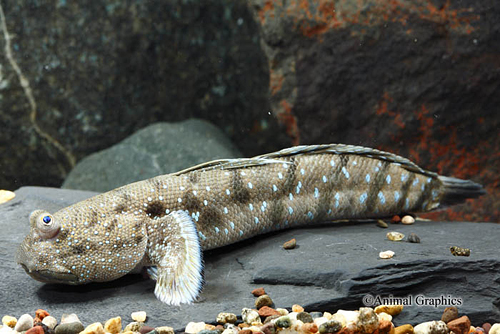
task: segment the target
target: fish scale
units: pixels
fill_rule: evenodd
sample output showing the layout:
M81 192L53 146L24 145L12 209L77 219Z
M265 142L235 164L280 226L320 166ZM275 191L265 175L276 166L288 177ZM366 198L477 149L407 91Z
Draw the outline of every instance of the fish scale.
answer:
M474 198L484 193L481 186L473 182L442 176L422 169L407 159L389 153L362 147L337 144L328 145L300 146L248 159L235 159L212 161L175 173L133 183L75 204L52 214L38 209L30 215L31 230L21 245L17 255L18 261L30 276L40 281L73 284L112 280L145 267L150 277L157 280L155 294L162 301L169 304L189 303L196 297L201 289L202 251L224 246L256 235L289 227L336 220L386 217L405 212L424 212L462 202L467 198Z

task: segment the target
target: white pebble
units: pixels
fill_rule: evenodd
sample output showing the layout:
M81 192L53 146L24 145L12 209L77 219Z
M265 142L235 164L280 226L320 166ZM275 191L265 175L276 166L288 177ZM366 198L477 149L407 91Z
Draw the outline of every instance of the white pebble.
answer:
M189 323L188 323L185 329L185 333L191 334L195 334L199 332L200 331L205 329L205 323L203 322L191 322Z
M8 326L5 325L1 326L0 327L0 334L17 334L19 333L15 331L15 330Z
M393 257L395 253L393 251L389 250L382 252L379 253L379 257L382 259L389 259Z
M131 317L134 321L139 322L145 322L146 320L146 312L144 311L136 311L138 312L133 312L131 315Z
M409 225L413 224L415 221L415 220L412 216L408 215L407 215L403 217L401 221L403 223L401 224Z
M430 322L425 322L418 325L414 327L414 334L446 334L449 332L446 323L442 321L428 321ZM490 332L491 334L491 330L490 328Z
M493 324L489 331L489 334L500 334L500 323L497 323Z
M343 318L344 321L339 321L341 320L339 319L334 319L337 320L344 324L350 323L351 322L355 323L358 321L359 313L358 311L354 311L338 310L336 314L341 317L343 316L344 320ZM335 316L335 313L332 317L333 320Z
M14 329L15 331L20 332L25 331L33 327L34 323L34 321L31 315L27 314L23 314L18 320Z
M156 327L155 329L158 334L173 334L175 333L173 328L168 326L163 326L159 327Z
M54 329L57 324L57 319L52 316L48 315L50 316L46 316L42 321L42 323L46 325L48 328L53 329Z
M252 309L244 308L242 310L242 321L250 325L258 323L261 323L261 320L259 315L257 311Z
M63 314L61 320L61 324L66 323L78 322L82 323L81 322L76 314L72 313L73 314Z
M390 322L392 322L392 316L390 314L383 312L382 312L378 313L378 315L379 321L383 321L384 320Z

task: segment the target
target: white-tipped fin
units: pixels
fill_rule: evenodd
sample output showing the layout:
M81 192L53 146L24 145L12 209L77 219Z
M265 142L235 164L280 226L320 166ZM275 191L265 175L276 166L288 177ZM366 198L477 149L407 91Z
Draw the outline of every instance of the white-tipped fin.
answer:
M167 304L176 305L193 302L201 290L202 284L202 254L196 230L195 224L187 213L183 211L175 211L160 219L166 219L172 228L172 234L168 237L166 246L158 248L154 251L161 252L161 259L155 268L149 268L148 273L152 279L156 279L156 284L154 293L159 300Z

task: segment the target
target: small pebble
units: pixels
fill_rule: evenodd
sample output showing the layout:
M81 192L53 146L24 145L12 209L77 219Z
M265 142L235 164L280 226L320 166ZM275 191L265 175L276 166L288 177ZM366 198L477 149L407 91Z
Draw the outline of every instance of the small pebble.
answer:
M415 334L448 334L449 331L447 325L442 321L428 321L430 322L425 322L418 325L413 328Z
M236 326L230 326L232 327L228 327L221 333L224 334L238 334L239 331Z
M143 325L143 326L140 327L139 332L139 333L144 334L148 333L154 330L154 328L152 327Z
M61 324L65 323L78 322L82 323L81 322L76 314L72 313L73 314L63 314L61 320Z
M375 332L377 332L380 334L387 334L392 331L393 331L393 325L391 321L383 319L385 320L379 320L379 325ZM387 316L391 316L389 315L387 314ZM387 313L382 313L385 314Z
M393 251L389 250L385 251L379 253L379 257L382 259L388 259L392 258L395 254Z
M273 304L273 302L269 295L265 294L256 299L255 302L255 306L258 310L259 309L264 306L266 306L271 307Z
M185 329L185 333L194 334L198 333L200 331L205 329L205 323L203 322L192 322L188 323Z
M488 334L490 329L491 329L492 325L489 323L484 323L481 327L484 329L486 334Z
M379 320L377 315L372 308L368 307L362 307L359 309L358 322L356 323L356 327L364 333L373 333L379 326Z
M237 321L237 317L235 314L231 313L222 312L217 315L216 322L222 324L230 323L233 324Z
M264 306L258 310L258 314L262 317L266 318L272 316L281 316L280 312L279 312L272 308L268 306Z
M141 323L137 322L131 322L124 328L124 332L130 331L133 332L139 332L141 328L143 325Z
M318 318L323 316L324 315L320 312L310 312L311 317L314 319Z
M403 234L399 232L394 232L394 231L392 232L388 232L386 236L387 238L388 239L392 241L399 241L403 239L405 237L404 234Z
M35 318L38 319L40 320L34 322L41 322L45 317L51 315L45 310L41 309L37 309L35 312Z
M302 326L301 327L301 331L306 334L315 333L317 333L319 329L317 325L314 323L306 323Z
M296 317L296 318L304 323L312 323L313 321L313 319L311 315L307 312L302 311L304 312L299 312Z
M401 222L401 219L399 215L396 215L391 218L391 223L396 224Z
M256 310L245 308L243 308L242 311L242 318L243 322L251 325L256 324L261 324L260 316Z
M409 324L404 324L406 325L399 326L395 328L394 334L413 334L414 332L413 326Z
M381 313L383 312L388 314L392 316L395 316L402 312L403 308L403 305L378 305L374 310L375 313Z
M276 312L277 311L282 315L288 315L289 313L287 309L281 308L276 308Z
M339 331L343 326L341 325L343 324L336 320L330 320L324 323L319 326L319 333L323 334L330 333L335 333Z
M408 242L413 243L420 243L420 238L414 233L410 233L408 237L407 238Z
M283 246L284 249L294 249L296 246L296 239L294 238L284 243Z
M488 334L500 334L500 323L496 323L492 325L488 332Z
M239 334L252 334L253 332L251 330L247 329L244 329L240 331Z
M17 322L17 319L15 317L7 315L5 315L2 319L2 324L11 328L14 328Z
M34 326L33 319L30 314L23 314L18 320L14 328L15 331L19 332L26 331Z
M293 304L295 305L292 305L292 312L297 312L297 313L305 311L303 310L305 309L301 306L297 304Z
M276 327L274 323L270 322L261 327L261 331L265 334L275 334L276 332Z
M381 313L377 313L379 320L380 321L387 321L392 322L392 318L393 318L390 314L383 312L379 312Z
M450 247L450 252L455 256L466 256L466 257L470 256L471 251L470 250L470 249L458 247L457 246L454 246Z
M411 216L410 215L406 215L401 219L401 223L406 225L410 225L415 223L415 219Z
M453 320L447 323L447 325L450 331L452 331L456 334L468 334L470 329L471 325L470 319L466 316L461 317Z
M336 314L332 315L332 320L337 320L341 322L343 326L347 326L345 325L350 322L355 323L358 321L359 313L358 311L338 310Z
M446 323L447 323L458 318L458 311L457 307L453 306L451 307L447 307L445 308L441 317L441 320Z
M104 328L105 332L113 334L117 334L122 330L121 317L117 316L119 317L112 318L105 322Z
M137 312L133 312L131 315L131 317L134 321L139 322L145 322L147 316L145 311L139 311Z
M384 228L388 228L388 224L382 220L378 219L380 220L377 220L377 224L375 224L379 227Z
M281 315L282 317L281 313L280 315L274 315L266 317L263 323L265 324L271 321L280 317Z
M289 316L282 316L277 319L276 318L275 325L279 328L289 328L292 324L292 322Z
M52 316L48 315L50 316L46 316L42 321L42 323L48 327L50 329L54 329L57 324L57 319Z
M7 202L11 200L15 197L15 193L11 191L5 190L0 190L0 204Z
M84 331L84 326L79 322L74 322L70 323L65 323L58 325L55 329L55 334L77 334L83 331Z
M208 329L204 329L200 331L199 330L198 334L220 334L221 332L221 331L214 329L210 330Z
M44 334L44 328L43 330L42 326L34 326L25 332L25 334Z
M166 326L162 326L160 327L156 327L155 329L158 334L174 334L174 329L171 327Z
M257 288L253 290L252 291L251 293L256 297L262 296L262 295L266 294L264 288L260 287L261 288Z
M81 332L79 333L82 334L105 334L104 328L100 322L96 322L89 325ZM56 328L57 330L57 327Z

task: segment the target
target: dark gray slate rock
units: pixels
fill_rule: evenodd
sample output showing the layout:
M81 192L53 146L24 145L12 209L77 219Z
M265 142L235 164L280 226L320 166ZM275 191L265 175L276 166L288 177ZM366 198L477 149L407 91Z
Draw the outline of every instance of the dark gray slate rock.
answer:
M279 135L277 121L271 116L267 90L269 79L266 58L260 47L258 28L244 0L166 1L124 1L106 0L81 4L64 0L31 1L5 0L2 4L6 25L11 38L12 56L30 85L37 108L36 123L42 131L60 143L77 161L91 153L107 148L149 124L160 121L178 121L194 117L206 119L216 124L242 148L247 156L261 153L265 142L270 151L280 147L277 142ZM0 116L2 127L0 134L0 154L3 166L0 176L0 188L15 189L23 185L59 186L71 168L65 155L36 131L30 118L31 108L18 76L4 53L5 40L3 30L0 36Z
M109 148L93 154L81 160L70 173L61 188L86 190L104 192L126 184L160 175L178 171L207 161L223 158L237 158L243 156L217 126L203 120L191 119L186 121L175 123L156 123L140 130L119 143Z
M28 216L31 210L42 207L51 211L94 194L87 192L31 187L18 189L16 199L0 205L1 227L0 242L0 307L3 314L22 315L43 307L59 320L63 313L76 313L85 325L120 315L124 324L131 321L130 313L140 310L147 311L149 326L168 325L180 330L190 321L213 322L220 311L240 314L243 307L253 307L255 299L249 291L262 285L278 307L290 307L296 303L304 306L308 312L317 310L333 312L339 309L357 309L366 295L423 296L430 298L451 297L461 299L463 303L459 307L460 314L467 314L474 325L497 321L500 317L500 258L498 251L499 224L485 223L418 222L412 226L390 225L390 229L408 234L413 231L421 237L421 244L388 241L385 236L388 229L380 229L373 223L333 223L328 226L295 229L244 241L234 245L205 253L205 286L198 302L178 307L163 305L153 296L154 282L137 275L129 275L112 282L79 286L48 285L33 281L14 261L15 250L28 230ZM408 307L394 319L396 325L407 323L415 325L424 321L439 319L444 307L419 307L414 299L414 306ZM472 248L471 257L453 257L448 248L453 245ZM389 249L396 252L394 259L384 260L378 258L378 252ZM298 247L293 250L282 250L282 244L292 238L297 238Z

